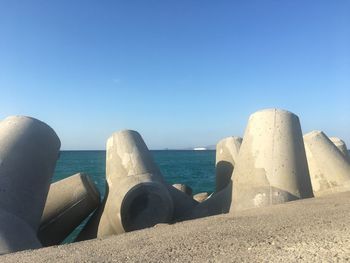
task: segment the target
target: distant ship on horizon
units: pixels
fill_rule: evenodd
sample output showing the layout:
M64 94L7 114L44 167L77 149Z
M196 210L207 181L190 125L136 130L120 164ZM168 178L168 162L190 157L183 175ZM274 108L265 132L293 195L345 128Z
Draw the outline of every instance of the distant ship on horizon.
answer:
M182 150L191 151L207 151L214 150L216 149L216 145L209 145L205 146L195 147L191 146L193 147L179 148L164 148L159 150L179 150L184 151ZM153 150L158 150L156 149L150 149Z
M194 148L193 149L193 150L198 151L203 151L208 149L205 147L196 147Z

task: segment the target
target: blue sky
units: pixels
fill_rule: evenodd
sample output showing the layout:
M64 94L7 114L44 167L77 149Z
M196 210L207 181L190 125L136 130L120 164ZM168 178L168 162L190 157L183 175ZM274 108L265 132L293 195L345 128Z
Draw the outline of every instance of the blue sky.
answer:
M221 138L232 135L243 135L249 115L259 109L277 107L292 111L299 116L304 133L316 129L325 131L329 136L340 136L350 145L350 1L313 1L309 0L281 1L209 1L205 0L89 1L34 1L0 0L0 118L15 114L30 115L46 122L55 129L61 139L63 149L104 149L106 140L112 132L127 128L139 131L151 149L188 147L214 144Z

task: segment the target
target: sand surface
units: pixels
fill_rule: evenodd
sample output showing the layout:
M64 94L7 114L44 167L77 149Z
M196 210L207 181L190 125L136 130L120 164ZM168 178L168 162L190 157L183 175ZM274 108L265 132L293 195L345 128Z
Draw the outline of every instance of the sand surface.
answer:
M266 208L253 209L242 212L238 216L228 215L222 215L184 222L171 225L159 225L153 228L133 232L100 240L95 240L23 252L0 256L0 262L134 262L268 262L279 262L283 261L292 262L339 262L350 261L350 192L319 198L314 198L277 205Z

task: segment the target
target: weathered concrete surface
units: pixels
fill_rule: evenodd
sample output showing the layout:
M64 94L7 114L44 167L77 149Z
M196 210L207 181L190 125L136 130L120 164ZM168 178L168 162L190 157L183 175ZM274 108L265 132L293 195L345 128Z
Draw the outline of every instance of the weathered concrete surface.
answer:
M56 245L61 243L75 228L97 208L100 202L100 194L96 186L86 173L78 173L57 182L51 184L45 205L38 234L38 237L43 246L47 246Z
M188 195L188 196L192 196L192 188L184 184L173 184L172 186L175 188Z
M337 137L329 137L329 138L334 144L342 153L349 162L350 162L350 156L346 145L344 141Z
M171 221L173 216L173 202L160 171L154 162L152 156L142 138L136 131L126 130L114 133L107 141L106 164L107 191L105 202L92 218L79 236L77 240L80 240L97 237L104 237L114 234L119 234L152 226L159 223L166 223Z
M202 202L206 200L208 197L209 196L207 192L202 192L204 193L199 193L194 195L193 198L195 200L198 202Z
M193 197L198 199L200 203L194 208L192 214L192 218L198 218L226 213L230 211L232 200L232 181L231 179L227 186L219 192L215 192L208 196L207 193L200 193L198 197Z
M0 254L31 248L42 247L36 236L49 187L51 178L53 174L56 162L59 156L60 141L53 129L44 123L33 118L21 116L11 116L0 122Z
M233 197L231 205L231 211L270 205L313 196L301 129L298 116L290 112L278 109L267 109L255 113L250 116L236 163L233 175Z
M319 131L314 131L305 135L304 138L306 152L310 173L313 190L315 196L321 196L336 192L348 191L350 188L350 164L341 152L323 132Z
M177 189L171 185L166 185L172 199L173 203L173 217L171 221L172 223L175 222L192 219L191 215L194 209L199 203L190 196Z
M221 214L229 212L232 202L232 175L236 161L240 148L242 142L242 138L238 137L230 137L220 140L216 147L216 191L212 194L209 197L207 193L200 193L192 197L200 203L192 212L192 218L197 218Z
M221 140L217 143L216 148L216 192L223 190L229 183L231 179L236 160L238 156L239 150L242 143L242 137L237 137L231 136L233 137L228 137Z
M268 207L252 209L240 212L240 216L234 217L230 214L216 216L178 223L174 225L160 225L153 228L136 231L104 239L93 240L67 245L52 247L6 255L0 257L0 262L5 263L27 262L31 263L68 262L344 262L350 260L350 192L318 198L311 198Z

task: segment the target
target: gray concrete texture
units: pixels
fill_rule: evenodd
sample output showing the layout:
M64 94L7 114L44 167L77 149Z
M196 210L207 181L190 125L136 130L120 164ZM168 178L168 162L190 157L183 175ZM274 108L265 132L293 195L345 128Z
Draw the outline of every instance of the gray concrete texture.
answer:
M192 188L182 184L171 185L167 184L142 138L136 131L126 130L114 133L107 141L106 164L106 178L107 182L105 199L95 212L78 237L77 241L108 236L159 225L230 212L239 215L243 210L277 204L295 200L350 190L350 164L347 160L345 143L337 138L332 138L333 143L323 132L313 132L305 135L303 140L299 119L294 113L278 109L267 109L255 113L250 116L243 140L239 137L229 137L222 140L217 144L216 160L216 191L210 196L206 193L200 193L192 197ZM12 117L0 122L0 186L6 191L0 191L0 224L7 227L0 228L0 254L25 249L42 247L35 233L45 246L58 244L99 205L99 194L93 183L83 174L77 174L52 185L46 201L49 184L59 152L60 143L58 137L50 127L34 119L25 117ZM42 214L40 229L38 228Z
M346 145L344 141L337 137L329 137L329 138L334 144L341 152L350 163L350 157L349 152Z
M227 186L219 192L215 192L209 196L207 193L202 193L198 194L198 197L193 198L198 198L199 204L194 208L191 214L191 218L198 218L226 213L230 211L232 200L232 181L231 179Z
M229 183L231 179L235 164L236 160L238 156L239 150L242 143L242 137L235 137L231 136L233 137L228 137L221 140L217 143L216 148L216 192L223 190Z
M89 239L96 237L105 237L114 234L119 234L152 226L161 223L166 223L172 220L173 214L173 202L163 178L159 169L155 164L149 151L141 136L135 131L126 130L115 133L107 140L106 165L107 192L105 201L103 205L87 225L77 240Z
M167 185L167 188L169 192L173 202L173 217L171 221L172 222L177 222L185 220L193 219L192 214L195 208L196 206L197 208L198 203L197 201L193 199L193 197L188 195L172 186L173 185Z
M312 131L304 136L305 147L314 195L317 197L333 193L346 191L350 191L350 164L344 155L327 136L323 131Z
M232 176L234 168L239 151L242 141L242 137L229 137L223 139L219 141L216 147L216 191L208 197L208 193L200 193L192 197L200 203L193 209L191 214L191 218L197 218L216 215L218 214L229 213L232 201Z
M250 116L240 149L233 174L233 187L231 208L230 211L238 211L244 209L264 206L281 203L298 199L312 197L312 190L306 157L299 118L294 114L285 110L275 109L266 109L255 113Z
M221 215L167 225L163 224L150 228L104 239L97 239L84 242L49 247L32 251L26 251L0 256L0 263L11 263L26 262L30 263L103 262L236 262L348 262L350 258L350 192L331 195L326 197L305 199L267 207L246 210L235 216L231 214Z
M60 141L53 129L46 124L36 119L23 116L11 116L0 122L0 227L0 254L41 247L40 243L36 236L48 191L56 162L59 157Z
M78 173L52 184L51 184L45 205L38 233L38 237L43 246L48 246L60 244L73 230L97 208L100 202L100 194L95 184L87 174Z

